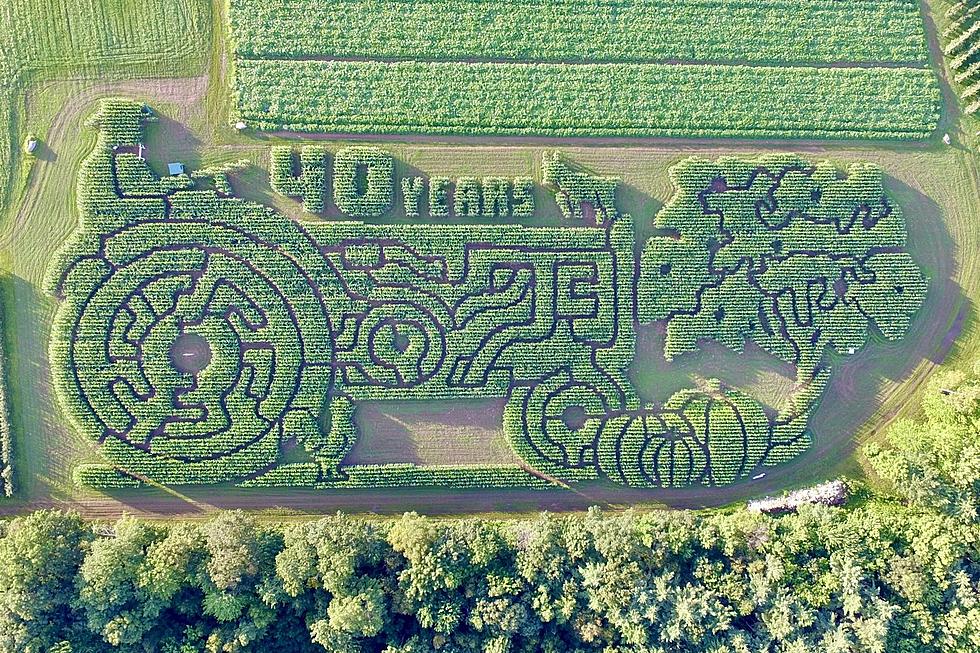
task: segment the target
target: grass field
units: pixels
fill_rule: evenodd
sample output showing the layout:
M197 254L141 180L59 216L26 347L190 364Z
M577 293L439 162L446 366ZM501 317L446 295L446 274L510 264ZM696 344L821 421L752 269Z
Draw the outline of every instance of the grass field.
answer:
M976 224L980 180L975 149L959 145L973 136L960 129L955 104L941 118L955 139L950 148L933 139L921 144L775 143L709 140L670 141L562 142L561 149L577 162L623 178L622 208L636 218L639 242L652 232L652 217L673 192L665 171L682 157L791 151L840 164L860 160L876 161L886 172L886 189L905 211L913 254L933 281L931 292L906 341L876 344L837 364L831 387L813 420L816 444L809 454L774 480L730 489L639 492L592 486L566 498L505 493L484 498L448 498L437 491L411 491L393 497L378 493L277 491L262 496L236 489L126 493L110 496L78 490L69 483L72 465L95 456L87 441L68 430L52 395L47 367L47 339L55 303L38 288L51 250L75 228L73 177L95 134L82 126L97 98L121 94L145 99L164 116L151 130L148 143L153 164L180 159L192 168L247 157L258 165L234 180L242 194L298 215L297 205L272 193L264 170L270 142L296 142L256 135L237 135L215 123L216 93L206 77L180 77L199 73L210 50L210 23L223 8L202 2L181 3L159 35L145 38L143 14L122 12L123 3L100 3L106 14L89 13L79 25L53 7L22 2L0 8L0 17L10 28L0 34L30 34L16 50L53 63L48 69L12 67L8 85L24 96L14 102L11 144L28 132L39 134L45 146L32 166L21 165L8 187L15 191L0 232L3 265L14 279L5 290L7 335L18 473L23 494L2 509L11 510L54 502L79 506L93 514L106 515L125 510L165 514L239 505L258 509L279 506L308 511L329 511L339 507L392 512L421 505L443 511L580 507L592 503L665 502L677 505L717 504L844 472L862 474L854 443L877 437L888 418L911 411L919 384L939 361L968 365L980 352L973 302L980 294L980 265L972 255L980 245ZM423 462L497 462L506 455L491 424L497 408L484 405L467 424L460 441L472 443L456 453L446 445L460 418L456 406L385 406L367 408L360 462L381 462L407 454ZM658 400L709 375L722 377L774 407L786 397L791 371L763 351L740 356L714 348L665 363L658 333L640 332L638 360L631 378L646 400ZM395 137L382 142L404 168L429 175L540 174L540 155L555 142L520 139L462 139L451 142ZM848 53L853 58L893 56L899 62L919 54L905 21L884 31L900 35L875 44L880 54ZM262 42L247 52L264 53Z
M359 438L346 460L351 464L376 464L406 462L423 465L496 464L518 464L519 460L511 449L502 428L504 401L483 401L367 402L358 409Z

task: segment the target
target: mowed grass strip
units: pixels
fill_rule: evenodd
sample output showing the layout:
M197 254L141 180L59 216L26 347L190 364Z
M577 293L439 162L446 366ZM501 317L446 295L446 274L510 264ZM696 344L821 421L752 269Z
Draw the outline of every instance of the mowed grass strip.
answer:
M835 68L649 64L514 64L501 63L241 60L236 71L239 114L249 125L257 129L349 133L586 136L907 139L925 138L936 129L941 111L940 91L932 70L912 68Z
M249 58L363 58L378 59L609 62L659 62L672 61L786 63L894 62L927 64L928 54L918 0L398 0L383 2L369 0L230 0L229 17L237 56Z

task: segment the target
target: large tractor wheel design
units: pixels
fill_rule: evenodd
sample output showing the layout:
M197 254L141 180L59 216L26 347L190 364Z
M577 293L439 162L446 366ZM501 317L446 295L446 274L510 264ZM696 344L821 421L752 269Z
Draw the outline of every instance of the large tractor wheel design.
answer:
M59 286L64 298L55 323L65 336L51 340L54 377L65 409L84 434L102 443L102 453L122 472L170 483L210 483L241 478L270 467L278 459L282 438L295 436L315 451L324 443L315 422L330 387L332 343L324 307L296 253L279 243L244 230L235 221L224 223L174 211L178 218L133 223L103 236L99 247L86 250L87 238L77 238L73 264Z

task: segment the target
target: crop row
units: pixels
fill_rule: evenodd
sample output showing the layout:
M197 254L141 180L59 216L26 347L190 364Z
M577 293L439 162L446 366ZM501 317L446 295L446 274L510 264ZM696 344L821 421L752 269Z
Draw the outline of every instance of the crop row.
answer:
M708 62L735 61L779 63L842 62L927 62L926 42L918 4L912 0L568 0L499 0L491 5L476 0L402 0L390 3L367 0L231 0L229 19L237 56L248 58L366 58L432 60L478 60L638 62L677 60Z
M262 476L243 482L243 487L285 487L310 486L322 489L371 489L429 487L445 487L457 489L499 489L516 488L544 489L556 487L553 483L518 466L510 465L478 465L422 466L408 463L346 466L337 477L319 480L314 463L297 463L282 466Z
M236 74L238 110L241 118L256 129L362 133L528 134L563 136L666 136L909 139L927 137L937 126L942 103L935 75L928 69L898 68L817 68L714 65L594 64L579 65L427 62L240 60Z
M947 12L948 25L943 32L945 42L944 53L962 102L966 105L964 111L968 114L973 114L980 110L980 4L972 0L960 0L952 5Z

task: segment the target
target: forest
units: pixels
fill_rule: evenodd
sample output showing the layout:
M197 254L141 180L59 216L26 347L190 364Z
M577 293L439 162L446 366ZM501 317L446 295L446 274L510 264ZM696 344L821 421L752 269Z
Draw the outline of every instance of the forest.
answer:
M977 440L980 411L980 369L968 374L950 370L934 374L923 402L923 418L895 422L884 441L866 450L875 470L894 490L879 494L858 486L849 508L806 507L793 514L769 517L738 509L723 511L590 512L498 520L483 518L440 520L409 513L396 520L337 515L300 523L268 523L242 512L225 512L203 522L154 522L125 517L113 524L86 522L77 515L47 509L0 524L0 651L68 653L112 651L169 653L367 651L390 653L559 651L744 653L759 651L842 653L847 652L977 651L980 646L980 463Z

